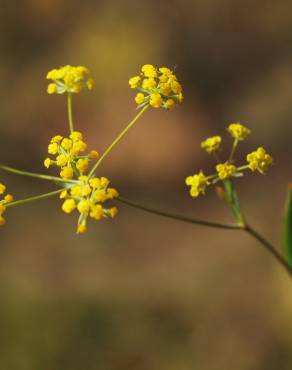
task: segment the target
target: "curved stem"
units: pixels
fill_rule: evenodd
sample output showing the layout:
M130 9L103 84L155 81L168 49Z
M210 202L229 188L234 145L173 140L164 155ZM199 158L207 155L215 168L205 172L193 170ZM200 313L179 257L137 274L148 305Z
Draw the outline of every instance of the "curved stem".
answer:
M112 150L124 136L129 130L130 128L134 126L134 125L144 113L147 109L148 109L149 105L147 105L143 107L143 108L126 127L116 138L105 151L102 155L98 160L94 166L91 170L88 176L90 177L88 178L92 177L95 171L101 163L109 154Z
M284 267L292 279L292 269L286 261L280 254L273 245L257 232L254 228L247 224L245 224L244 230L250 235L260 242L263 247L271 254L273 255L276 260L280 263L282 267Z
M242 227L241 225L233 224L224 224L215 222L211 222L198 219L191 218L186 216L176 214L160 210L158 210L154 208L142 205L127 199L120 197L117 200L131 207L136 208L149 213L156 214L156 215L169 218L184 222L210 227L223 229L236 230L240 229L241 231Z
M72 93L68 93L67 98L68 115L69 126L70 132L71 134L74 130L73 118L72 103Z
M14 201L10 203L5 204L5 205L8 209L8 207L16 206L32 202L39 200L48 198L58 194L62 192L65 189L58 189L58 190L51 192L35 196L27 198L20 200Z
M46 180L63 183L79 183L79 181L75 180L68 180L58 177L46 175L35 173L30 172L17 169L5 165L1 165L0 163L0 169L5 170L5 171L19 175L25 176Z

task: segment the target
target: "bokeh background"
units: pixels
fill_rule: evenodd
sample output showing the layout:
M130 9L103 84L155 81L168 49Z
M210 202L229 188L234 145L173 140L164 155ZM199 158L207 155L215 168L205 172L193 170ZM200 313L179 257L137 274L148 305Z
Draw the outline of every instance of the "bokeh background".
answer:
M169 112L151 109L100 168L100 175L108 176L123 196L150 205L205 219L231 222L229 212L210 188L204 197L193 201L188 195L183 178L203 168L210 172L214 163L198 147L207 135L224 134L227 123L240 121L251 128L253 134L237 154L237 160L243 161L247 152L262 144L274 156L275 164L267 176L248 174L237 183L243 208L251 223L280 248L283 208L287 184L291 181L292 59L292 4L287 1L245 0L182 0L178 1L84 0L1 0L0 65L1 96L0 101L0 133L1 163L37 172L44 171L42 164L50 136L67 133L66 101L63 96L47 96L45 76L49 69L66 64L87 65L96 81L95 92L78 95L74 107L76 126L87 136L90 147L102 152L136 112L132 92L128 87L128 78L137 73L141 65L149 63L174 67L183 85L185 98L184 104ZM224 369L253 370L292 369L292 286L287 275L257 242L240 232L214 230L168 220L120 205L119 215L115 220L92 223L86 236L75 236L76 215L67 216L60 211L60 201L56 198L12 209L7 212L7 224L0 235L0 368L7 370L220 370ZM53 184L0 172L0 178L18 199L56 189ZM227 149L231 142L226 136L225 144Z

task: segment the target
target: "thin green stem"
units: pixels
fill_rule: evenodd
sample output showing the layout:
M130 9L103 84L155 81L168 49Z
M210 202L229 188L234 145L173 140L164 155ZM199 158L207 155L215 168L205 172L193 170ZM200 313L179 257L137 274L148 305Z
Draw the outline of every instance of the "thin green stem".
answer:
M286 261L280 254L274 246L256 231L254 228L247 224L245 224L244 230L250 235L258 241L259 241L262 246L273 256L288 273L291 278L292 278L292 269Z
M92 177L95 171L99 166L104 159L108 156L113 149L119 142L129 130L131 128L132 128L139 119L145 112L148 109L149 105L145 105L140 111L134 118L126 127L116 138L109 146L95 164L91 170L88 177Z
M7 207L11 207L20 205L33 202L39 200L48 198L58 194L62 192L65 189L58 189L58 190L51 192L35 196L19 200L8 203L4 205Z
M35 173L30 172L17 169L5 165L1 165L0 163L0 169L4 170L5 171L19 175L25 176L46 180L63 183L79 183L79 181L75 180L68 180L58 177L46 175Z
M72 93L69 92L67 95L67 101L68 113L68 117L70 133L72 133L74 130L73 118L72 101Z
M164 211L160 210L150 207L142 205L122 197L120 197L116 200L122 203L131 207L139 209L146 212L160 216L169 218L184 222L210 227L216 228L225 229L235 230L242 229L242 225L230 224L224 224L215 222L211 222L198 219L196 219L185 216Z
M234 154L237 147L239 141L237 140L239 139L235 139L233 142L233 143L231 151L229 158L228 162L229 160L230 164L233 160Z

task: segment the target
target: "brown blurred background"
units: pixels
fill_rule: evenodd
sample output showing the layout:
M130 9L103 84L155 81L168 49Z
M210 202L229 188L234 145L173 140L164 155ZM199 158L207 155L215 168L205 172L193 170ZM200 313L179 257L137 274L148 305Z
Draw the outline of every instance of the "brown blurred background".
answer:
M67 131L66 105L64 96L47 96L45 76L49 69L66 64L89 66L97 85L93 93L80 95L75 101L74 109L77 128L85 133L91 147L102 152L136 112L128 80L145 63L174 67L184 87L185 103L172 112L151 109L103 164L98 174L108 176L123 196L154 206L210 220L231 221L228 210L216 197L211 188L202 199L191 200L183 181L185 177L203 168L209 172L214 163L199 148L200 141L209 135L224 134L227 123L239 121L250 127L253 134L237 154L237 159L242 162L247 152L262 145L274 156L275 164L267 176L249 174L237 182L243 208L251 223L280 247L282 214L287 183L291 181L292 59L292 4L286 1L183 0L179 1L57 0L1 0L0 65L1 96L0 103L0 133L1 163L37 172L44 171L42 164L50 136ZM286 274L257 242L239 232L213 230L163 219L121 205L119 215L114 221L92 222L85 236L75 236L76 215L68 216L61 212L59 199L52 199L9 210L6 225L0 233L0 368L4 370L207 370L253 370L292 369L292 286ZM53 184L16 176L1 172L0 178L18 199L56 189Z

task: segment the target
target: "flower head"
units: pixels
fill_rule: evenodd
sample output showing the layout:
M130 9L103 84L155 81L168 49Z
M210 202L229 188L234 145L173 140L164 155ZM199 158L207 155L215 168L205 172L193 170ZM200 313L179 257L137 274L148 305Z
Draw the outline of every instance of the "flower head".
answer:
M75 66L66 65L66 66L51 70L47 74L46 78L53 81L48 86L47 90L48 94L53 94L74 93L78 93L84 90L92 90L94 86L94 82L92 78L89 77L89 71L86 67L82 66Z
M210 137L205 140L201 143L201 148L206 150L206 152L210 154L211 153L219 148L222 141L222 138L219 136L213 136L215 137Z
M60 135L57 135L52 138L48 146L48 153L55 156L54 160L48 156L44 161L44 166L48 168L53 165L60 167L60 176L65 179L73 179L74 173L79 176L87 172L90 160L98 157L98 151L90 151L90 153L86 155L83 154L87 148L87 144L83 139L82 133L77 131L73 131L69 137L64 137Z
M188 176L185 181L186 185L191 187L190 190L190 195L193 197L197 197L201 194L204 194L205 192L206 187L208 183L207 180L207 178L201 170L198 174L194 174L193 176Z
M259 170L258 171L263 174L268 170L268 169L273 162L273 158L266 152L264 148L260 147L257 150L252 152L247 155L247 160L249 164L249 168L253 171Z
M0 226L4 225L6 222L5 217L4 219L3 215L5 212L7 207L5 206L9 203L13 202L14 199L12 195L10 194L6 194L0 201ZM0 195L4 195L6 191L6 187L4 184L0 183Z
M139 106L149 104L155 108L161 108L170 109L177 103L181 103L183 100L182 89L181 85L177 80L177 78L169 68L163 67L156 69L153 65L147 64L141 67L141 74L130 78L129 84L132 89L137 89L138 93L135 98L135 101Z
M239 141L241 141L245 139L250 133L251 132L250 129L239 123L232 123L228 126L227 130L231 135L233 138Z
M82 176L78 178L80 182L69 189L62 192L60 196L61 199L65 199L62 205L62 210L66 213L70 213L76 210L80 213L77 229L77 233L84 233L87 229L87 218L90 217L96 220L100 220L103 218L114 218L117 213L117 207L108 208L104 206L105 202L118 197L118 191L114 188L109 187L110 182L106 177L96 178L89 178L86 176Z
M218 164L216 166L216 170L220 179L223 180L224 180L231 177L236 171L237 170L236 166L227 162L226 163Z

